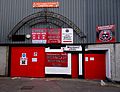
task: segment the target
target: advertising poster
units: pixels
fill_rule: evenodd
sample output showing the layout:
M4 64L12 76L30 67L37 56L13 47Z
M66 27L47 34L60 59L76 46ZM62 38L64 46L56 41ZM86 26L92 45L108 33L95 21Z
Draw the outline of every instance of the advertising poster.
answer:
M67 67L68 65L68 54L64 52L47 52L46 55L46 59L45 66L50 67Z
M45 28L33 28L32 31L32 43L36 43L45 44L47 43L47 29Z
M73 29L69 28L62 28L62 43L65 44L69 44L73 43Z
M108 42L115 42L116 41L115 36L115 25L109 25L105 26L98 26L96 29L97 33L96 31L96 41L97 43Z

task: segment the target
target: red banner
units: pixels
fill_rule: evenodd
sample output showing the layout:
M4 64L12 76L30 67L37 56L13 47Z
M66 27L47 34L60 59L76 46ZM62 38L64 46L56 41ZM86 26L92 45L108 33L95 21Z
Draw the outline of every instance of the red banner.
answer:
M48 67L67 67L68 65L68 54L64 52L47 52L46 55L46 61L45 65Z
M115 42L116 41L115 36L115 25L109 25L105 26L98 26L96 29L97 33L96 34L96 41L97 43L108 42Z
M33 6L32 4L33 8L58 8L59 6L59 2L33 2Z

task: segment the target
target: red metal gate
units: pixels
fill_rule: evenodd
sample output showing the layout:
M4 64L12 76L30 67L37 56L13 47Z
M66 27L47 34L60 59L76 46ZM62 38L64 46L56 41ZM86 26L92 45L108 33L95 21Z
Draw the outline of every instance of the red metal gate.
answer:
M85 65L84 63L85 67L84 65L85 71L85 79L103 79L103 81L106 77L106 68L105 64L106 66L105 61L105 54L85 54Z
M78 63L79 65L78 60L78 54L72 54L72 78L78 78Z
M45 77L45 48L43 47L12 47L11 50L11 77L15 77L13 76L20 77Z

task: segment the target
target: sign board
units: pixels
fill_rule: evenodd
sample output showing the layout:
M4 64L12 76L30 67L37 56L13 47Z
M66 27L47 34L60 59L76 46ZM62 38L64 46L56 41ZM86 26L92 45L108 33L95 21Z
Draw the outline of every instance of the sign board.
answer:
M71 43L72 45L73 41L73 29L69 28L62 28L62 43L64 44L68 44L66 43L70 44Z
M47 32L47 43L61 43L61 29L55 28L50 28L52 29L48 29Z
M32 28L32 43L47 44L47 43L50 44L52 43L57 44L59 43L60 45L60 43L65 44L72 44L73 42L73 29L69 28Z
M32 58L32 62L37 62L37 58Z
M26 58L22 58L21 56L20 61L20 65L27 65L28 59Z
M32 43L36 43L45 44L47 43L47 32L45 28L40 28L42 29L37 28L33 28L32 31Z
M46 55L46 61L45 65L48 67L67 67L68 65L68 54L64 52L47 52Z
M80 45L76 46L78 45L74 46L68 45L65 47L63 47L64 51L82 51L82 47Z
M59 6L59 2L33 2L33 6L32 4L33 8L58 8Z
M98 26L96 29L97 33L96 34L96 41L97 43L106 42L115 42L116 41L115 36L115 25L109 25L105 26Z
M20 56L20 65L27 65L28 59L26 55L26 53L22 53L21 57L22 56L21 58Z

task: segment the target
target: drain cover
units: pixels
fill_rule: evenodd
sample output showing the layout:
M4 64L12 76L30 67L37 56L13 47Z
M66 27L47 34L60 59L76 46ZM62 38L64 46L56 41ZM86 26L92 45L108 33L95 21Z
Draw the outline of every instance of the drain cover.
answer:
M31 90L35 87L33 86L25 86L21 87L21 90Z

